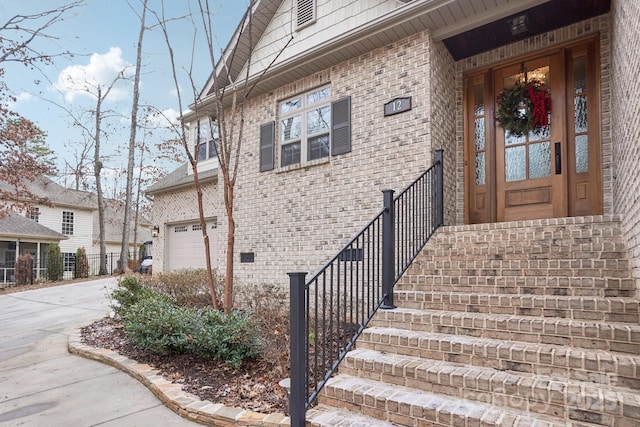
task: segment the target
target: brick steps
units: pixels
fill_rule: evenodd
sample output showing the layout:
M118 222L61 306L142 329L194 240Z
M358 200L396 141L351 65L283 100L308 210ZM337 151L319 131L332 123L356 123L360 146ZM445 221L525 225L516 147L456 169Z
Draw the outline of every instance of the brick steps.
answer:
M409 330L442 333L456 335L468 335L478 337L545 344L565 345L575 347L596 349L636 354L640 354L640 325L632 325L621 323L608 323L592 321L556 318L538 318L534 317L432 310L419 310L403 308L379 312L368 326L399 327Z
M434 276L414 275L410 272L400 280L395 289L400 291L405 290L432 292L451 292L452 288L457 292L479 294L508 294L541 295L588 296L611 297L635 297L635 280L628 278L574 277L483 276L479 275L467 276Z
M340 374L332 378L319 397L321 413L350 413L400 425L421 426L594 426L627 427L640 425L640 303L617 216L596 216L447 227L440 228L396 285L393 296L398 309L378 311L338 369ZM368 425L366 420L343 421L333 417L334 425Z
M567 426L544 415L528 413L524 411L495 406L485 403L451 397L371 380L344 375L329 380L320 400L321 404L344 409L360 414L405 426L421 425L430 426L467 426L474 425L486 427L493 426L534 426L554 427ZM419 419L422 424L416 424Z
M451 397L540 414L580 421L587 421L598 424L611 424L625 412L633 417L640 412L640 395L635 391L630 390L622 391L613 387L576 380L556 380L545 376L505 371L489 368L442 361L436 362L427 359L359 349L350 353L345 360L341 369L342 374L398 385L430 393L434 392ZM640 424L640 418L631 418Z
M472 293L450 292L431 292L398 290L394 292L395 303L406 308L426 310L443 310L480 313L503 314L544 317L556 317L611 322L619 322L640 323L640 302L632 298L610 298L583 296L561 296L514 294L499 294L485 295Z
M609 386L617 385L640 391L640 356L589 349L571 348L560 346L505 341L492 339L404 330L405 329L371 327L366 329L358 341L358 350L372 350L400 356L420 357L426 360L462 363L469 365L500 370L540 375L553 379L571 379Z

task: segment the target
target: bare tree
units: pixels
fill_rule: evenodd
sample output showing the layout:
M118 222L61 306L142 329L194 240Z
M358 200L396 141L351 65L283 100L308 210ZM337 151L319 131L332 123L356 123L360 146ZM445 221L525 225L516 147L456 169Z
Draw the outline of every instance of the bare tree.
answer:
M6 20L0 27L0 180L9 184L0 191L0 200L13 201L12 205L25 208L16 201L29 201L46 204L48 200L30 192L27 183L42 175L51 175L55 170L48 155L42 156L48 149L44 141L45 135L33 122L21 116L10 108L10 104L16 100L5 83L4 76L5 70L2 64L9 63L18 63L31 68L37 68L39 64L50 64L54 57L68 55L68 52L54 53L41 52L31 47L34 41L40 39L56 39L46 31L64 20L65 16L73 9L83 4L83 1L74 1L60 7L29 15L16 15ZM2 203L0 207L0 215L5 213L10 207Z
M128 159L126 189L125 204L125 209L120 258L121 266L124 271L128 268L127 262L129 249L132 195L133 189L133 173L135 158L137 119L139 100L139 88L142 52L142 46L145 29L145 23L147 8L147 0L143 0L142 7L142 13L140 19L140 27L137 48L135 72L133 88L133 99L131 113L130 132L128 148Z

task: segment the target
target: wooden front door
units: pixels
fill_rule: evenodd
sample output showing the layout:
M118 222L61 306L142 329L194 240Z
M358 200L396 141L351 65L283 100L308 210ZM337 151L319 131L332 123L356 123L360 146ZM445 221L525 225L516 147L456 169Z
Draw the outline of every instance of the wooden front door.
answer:
M602 213L599 94L597 48L597 39L591 39L465 76L465 134L466 222L473 223L586 215ZM496 98L501 91L524 79L541 81L551 94L552 104L548 129L541 132L530 132L517 136L505 130L495 118L497 109Z

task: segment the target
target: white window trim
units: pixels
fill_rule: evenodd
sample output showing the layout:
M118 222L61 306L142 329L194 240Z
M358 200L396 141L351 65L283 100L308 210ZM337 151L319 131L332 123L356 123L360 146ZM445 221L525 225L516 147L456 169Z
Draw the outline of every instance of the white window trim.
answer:
M217 123L209 118L205 118L191 123L190 129L193 129L190 136L191 141L192 153L198 165L198 170L208 170L217 167L218 163L217 153L210 151L210 142L219 139L218 132ZM202 144L204 144L205 150L205 154L204 159L200 159L199 151ZM208 137L212 130L215 138ZM190 169L188 173L193 173Z
M73 211L62 211L61 234L68 236L74 235L75 230L75 216ZM65 222L65 215L68 218ZM70 233L67 232L70 231Z
M307 113L320 108L328 108L331 116L331 85L324 85L283 100L278 103L277 139L277 163L279 169L303 166L306 165L327 162L331 155L331 118L329 117L327 129L308 134L307 131ZM327 143L328 147L327 155L319 158L308 160L309 139L315 137L327 134L328 139ZM300 137L284 140L284 134L282 130L282 122L286 119L291 118L296 116L300 116ZM284 146L300 141L300 161L283 165L282 161L283 159L282 150ZM311 94L326 89L329 91L327 98L316 102L308 103L307 96ZM301 106L293 110L282 113L283 105L298 99L300 99Z

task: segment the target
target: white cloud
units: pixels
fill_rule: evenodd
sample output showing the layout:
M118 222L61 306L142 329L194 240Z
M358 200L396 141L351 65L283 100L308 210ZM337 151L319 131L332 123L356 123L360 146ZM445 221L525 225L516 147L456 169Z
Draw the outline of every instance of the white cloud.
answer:
M26 102L31 100L33 97L34 96L30 93L26 92L23 92L18 95L17 94L16 101L18 102L22 102L22 101Z
M17 104L21 102L29 102L32 98L33 100L33 95L30 93L26 92L22 92L15 97L15 101L8 101L7 99L6 106L8 109L13 110L17 108Z
M122 50L117 47L113 47L105 54L93 53L87 65L75 65L67 67L59 74L58 79L53 88L63 93L66 100L72 103L76 96L87 96L95 98L99 86L104 93L120 73L124 73L124 77L129 77L133 74L134 68L122 58ZM117 101L130 97L129 82L119 81L112 88L107 99Z
M148 126L152 127L161 128L168 128L179 123L180 112L170 108L162 111L155 111L148 114L144 119Z

